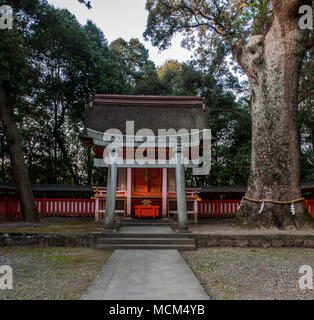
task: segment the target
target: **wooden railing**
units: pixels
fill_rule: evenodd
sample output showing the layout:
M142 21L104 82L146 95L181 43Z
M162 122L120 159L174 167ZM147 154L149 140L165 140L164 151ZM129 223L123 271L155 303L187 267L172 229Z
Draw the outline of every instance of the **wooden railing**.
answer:
M197 192L195 189L191 188L186 188L186 198L189 199L196 199L198 197ZM170 199L175 199L176 197L176 190L174 189L168 189L167 194L167 198Z
M94 215L96 220L98 221L103 219L105 215L107 191L107 187L93 187L95 194L94 196L95 200L95 210ZM125 216L126 212L126 205L127 191L125 190L121 190L117 187L116 196L116 201L123 201L123 209L118 209L116 208L115 212L118 213L123 213L124 217Z
M44 216L49 217L53 216L62 217L95 217L96 206L95 199L84 199L40 198L36 198L35 201L40 216ZM203 200L201 201L197 201L197 208L194 206L194 213L197 209L199 219L200 218L215 217L219 218L228 217L234 217L236 214L241 200ZM8 198L0 198L0 218L17 218L22 217L20 201L15 198L8 197ZM314 219L314 199L305 200L305 204ZM105 198L100 198L98 211L103 216L105 209ZM125 201L125 197L121 194L117 194L117 199L121 198ZM188 201L193 201L192 199L188 199Z
M73 217L93 217L95 210L95 201L92 199L60 199L43 198L39 199L35 199L36 206L39 212L40 216L57 216L64 217L68 216Z
M305 200L305 204L307 208L314 219L314 199L307 199L309 200Z
M91 199L77 199L69 198L71 199L55 198L36 198L35 203L40 216L51 217L51 216L64 217L94 217L95 213L95 200ZM22 216L20 201L15 198L10 198L6 199L0 199L0 217L7 218L18 218Z
M18 199L10 197L2 197L0 200L0 217L3 218L19 218L21 215L21 209L20 202Z
M237 211L240 204L240 200L203 200L198 202L198 216L199 218L212 217L233 217L235 216Z
M202 218L203 217L217 217L221 218L224 217L234 217L236 214L241 201L239 200L203 200L198 202L198 217ZM310 199L304 201L307 208L311 214L314 219L314 200Z

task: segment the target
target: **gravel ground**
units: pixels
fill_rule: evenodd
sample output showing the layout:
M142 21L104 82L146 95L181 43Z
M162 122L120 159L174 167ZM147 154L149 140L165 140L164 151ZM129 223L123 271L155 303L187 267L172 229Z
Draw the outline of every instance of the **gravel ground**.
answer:
M87 248L45 248L23 247L2 247L0 250L0 265L10 265L13 269L13 290L0 290L0 300L54 300L56 299L65 300L79 299L96 275L98 275L112 252L91 249Z
M294 300L306 299L307 300L314 300L314 289L301 290L298 285L298 279L303 275L298 273L300 265L310 265L314 270L314 249L282 248L252 249L228 248L221 248L213 249L203 248L196 251L181 253L195 273L211 298L215 299L246 300L258 300L262 299L271 300L283 299Z
M247 229L233 226L231 223L232 219L225 218L223 219L216 219L213 218L209 219L199 219L199 224L195 225L191 224L188 229L193 233L202 234L224 234L226 235L231 234L235 235L239 234L243 235L245 234L249 235L254 234L261 234L270 235L274 234L283 235L314 235L314 229L312 228L305 229L299 230L280 230L276 228L269 229L263 228L251 229Z
M96 223L95 220L88 219L70 218L62 218L58 219L52 218L51 219L47 218L48 219L43 219L39 223L17 222L6 222L0 221L0 232L61 232L65 233L78 232L99 232L103 230L103 224Z

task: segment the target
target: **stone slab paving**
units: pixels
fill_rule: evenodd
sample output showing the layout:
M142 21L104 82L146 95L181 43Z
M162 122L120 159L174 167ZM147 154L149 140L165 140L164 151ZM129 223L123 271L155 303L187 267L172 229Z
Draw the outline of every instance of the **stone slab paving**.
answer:
M101 274L94 279L91 285L81 298L84 300L148 300L152 299L161 300L206 300L210 299L194 274L181 255L177 250L151 250L147 249L137 250L129 250L119 249L114 251L102 270ZM155 233L162 233L173 232L171 228L166 226L151 227L141 226L133 226L129 227L123 227L120 232Z
M147 300L152 299L163 300L177 300L181 299L194 300L209 300L208 296L196 277L180 254L177 250L125 250L120 249L115 251L109 259L100 275L96 277L91 285L81 299L86 300L122 300L126 299L135 300Z
M119 232L122 233L173 233L173 231L171 227L169 226L123 226L120 230Z

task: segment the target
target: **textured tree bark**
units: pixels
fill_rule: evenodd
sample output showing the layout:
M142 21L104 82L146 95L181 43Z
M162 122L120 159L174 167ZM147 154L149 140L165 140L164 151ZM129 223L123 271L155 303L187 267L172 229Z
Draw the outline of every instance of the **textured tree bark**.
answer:
M4 129L8 145L10 156L20 200L23 214L26 221L32 222L38 220L38 213L35 204L28 172L27 167L26 169L23 153L20 139L17 126L12 113L7 103L5 88L3 87L3 83L0 79L0 114Z
M233 53L234 57L248 76L252 94L252 156L250 174L246 196L256 199L263 199L289 201L302 197L300 186L299 152L297 134L297 104L299 74L306 46L307 31L299 29L298 22L298 9L300 5L308 4L308 1L278 1L272 0L274 19L272 26L265 36L261 35L252 36L246 45L233 45ZM293 215L289 204L279 204L265 203L263 210L259 213L262 204L244 200L235 223L250 226L276 227L284 229L301 228L314 225L310 215L302 201L295 203L295 214Z

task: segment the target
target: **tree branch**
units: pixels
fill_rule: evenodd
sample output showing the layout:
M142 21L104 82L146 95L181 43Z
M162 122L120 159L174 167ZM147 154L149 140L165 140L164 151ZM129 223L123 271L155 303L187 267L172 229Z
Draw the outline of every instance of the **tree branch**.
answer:
M214 16L210 17L212 16L205 15L200 9L194 9L187 5L185 3L183 0L181 0L181 4L182 8L188 10L194 17L198 25L205 25L210 27L212 29L218 34L224 37L230 35L222 24L217 21L218 19ZM198 19L198 15L202 17L204 19L210 22L212 23L200 23ZM218 26L224 30L224 32L220 32L217 27ZM192 25L189 27L193 27Z
M91 9L92 8L91 3L90 1L80 0L77 1L80 3L86 4L84 5L89 9Z

